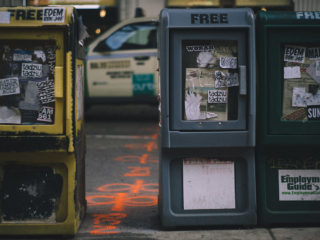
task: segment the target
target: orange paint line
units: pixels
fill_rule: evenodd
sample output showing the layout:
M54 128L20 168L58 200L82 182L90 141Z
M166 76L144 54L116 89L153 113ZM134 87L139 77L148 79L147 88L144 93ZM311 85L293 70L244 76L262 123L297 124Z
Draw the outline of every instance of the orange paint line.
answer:
M117 193L114 200L114 204L111 210L112 211L118 211L120 212L124 210L124 207L126 200L127 193Z
M147 164L148 162L157 163L158 161L159 160L152 159L149 154L143 154L140 156L136 156L128 155L116 157L114 160L124 162L132 162L137 161L141 164Z
M120 232L118 231L112 231L116 229L116 226L105 226L97 225L93 227L98 229L92 230L91 229L90 234L93 235L102 235L113 234L117 234Z
M130 172L124 174L125 177L128 177L149 176L151 175L150 168L148 167L128 167L130 170L131 168Z

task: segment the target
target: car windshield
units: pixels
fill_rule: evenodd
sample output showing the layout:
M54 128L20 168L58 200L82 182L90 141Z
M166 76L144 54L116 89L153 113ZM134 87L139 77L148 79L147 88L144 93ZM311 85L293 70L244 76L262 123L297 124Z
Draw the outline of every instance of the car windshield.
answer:
M147 22L145 23L139 23L127 25L123 27L111 35L111 36L104 40L104 43L109 49L114 50L138 49L147 48L156 48L156 25L152 22Z

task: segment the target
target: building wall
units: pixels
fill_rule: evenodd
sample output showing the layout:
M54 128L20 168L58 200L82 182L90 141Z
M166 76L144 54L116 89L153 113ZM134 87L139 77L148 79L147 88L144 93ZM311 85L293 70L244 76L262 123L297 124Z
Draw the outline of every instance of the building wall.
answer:
M135 14L135 9L138 7L142 8L144 11L145 16L158 16L162 8L164 8L165 4L165 0L119 0L120 20L121 21L122 21L129 18L133 18Z
M318 0L293 0L294 4L294 10L297 11L320 11L320 1Z

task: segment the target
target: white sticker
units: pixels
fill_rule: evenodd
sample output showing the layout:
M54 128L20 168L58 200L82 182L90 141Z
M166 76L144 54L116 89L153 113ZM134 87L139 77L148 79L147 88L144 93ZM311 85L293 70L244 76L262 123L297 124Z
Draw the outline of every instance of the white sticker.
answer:
M290 79L301 78L301 75L300 66L295 66L293 67L284 67L284 79Z
M225 72L220 71L215 71L215 88L222 88L226 87L226 82L225 84L226 76L224 73Z
M184 159L183 164L183 202L185 210L200 209L235 209L235 182L234 161L221 161L214 159L188 158L190 159Z
M221 68L225 68L236 69L237 67L237 57L220 57L220 66Z
M0 96L11 95L18 94L20 93L20 89L19 80L17 77L14 77L10 78L0 79Z
M306 107L305 97L306 91L305 93L305 88L295 87L293 88L292 101L292 106L295 107Z
M208 90L208 103L226 103L227 99L227 91L225 90Z
M40 102L43 104L46 104L51 102L55 102L54 87L54 80L52 79L48 79L50 80L40 81L42 82L37 82L37 86L38 86Z
M21 75L22 77L33 78L41 78L42 76L42 64L28 63L22 63Z
M305 59L306 48L305 47L295 46L287 45L286 47L285 45L284 57L284 61L290 62L303 63L304 63Z
M320 170L279 170L279 179L278 177L279 183L279 200L282 201L320 201Z
M65 8L51 7L46 7L44 8L43 9L43 23L63 23L65 20Z
M39 112L38 115L37 121L49 122L53 122L54 109L52 108L53 107L43 106Z
M1 11L0 14L0 23L5 24L11 23L10 22L10 12L5 12Z
M320 47L317 47L313 48L307 48L307 57L311 60L320 60Z
M315 61L311 64L310 64L306 71L319 85L320 83L320 78L319 74L320 76L319 71L320 71L319 67L319 63L318 63L316 63L320 61ZM317 71L318 71L318 76L317 74ZM318 68L318 70L317 70L317 66ZM316 65L318 64L318 66Z

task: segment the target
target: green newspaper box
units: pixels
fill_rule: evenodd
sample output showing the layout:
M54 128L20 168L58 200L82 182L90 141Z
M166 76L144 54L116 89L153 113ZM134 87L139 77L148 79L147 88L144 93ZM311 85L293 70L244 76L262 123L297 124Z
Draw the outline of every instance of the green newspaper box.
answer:
M264 225L281 224L306 224L319 223L320 215L320 150L319 146L320 140L320 12L259 12L257 16L257 59L258 63L257 120L257 142L256 151L258 210L258 216L260 223Z

